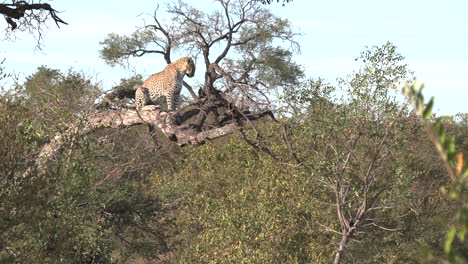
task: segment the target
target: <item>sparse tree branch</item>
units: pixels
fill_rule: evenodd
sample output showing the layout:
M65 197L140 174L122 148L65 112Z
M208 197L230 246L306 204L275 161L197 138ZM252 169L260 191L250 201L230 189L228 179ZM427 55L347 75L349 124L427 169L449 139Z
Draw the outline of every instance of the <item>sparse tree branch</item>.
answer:
M341 235L341 232L340 232L329 227L318 222L316 223L326 231L334 233Z
M388 228L378 225L374 222L371 222L373 223L369 223L362 226L364 227L373 226L383 230L393 232L398 231L403 229L399 228Z
M336 178L335 184L333 187L335 194L337 215L341 226L341 240L338 245L335 253L334 264L339 263L349 242L356 236L358 229L373 226L386 231L396 231L399 229L386 228L376 224L374 220L367 218L370 212L390 207L380 206L376 205L380 202L382 194L386 191L386 187L376 191L374 184L381 169L391 155L391 148L385 148L388 144L389 138L394 129L396 123L404 111L403 106L396 114L391 117L391 121L386 123L378 128L384 131L380 138L373 145L369 163L366 167L361 166L361 170L363 171L362 182L358 196L354 197L354 200L346 201L347 191L344 186L349 184L343 182L344 176L348 169L352 155L357 146L358 141L365 133L366 122L371 122L362 118L357 120L356 138L349 144L346 142L341 142L342 146L347 152L346 158L344 159L341 171ZM365 101L365 113L372 116L371 110ZM348 206L351 201L355 205ZM345 209L346 204L349 208ZM370 223L365 222L370 221Z
M7 39L14 39L16 33L26 31L35 37L37 41L36 48L40 50L42 47L42 43L44 35L44 28L47 28L47 22L51 20L59 27L61 23L67 25L67 23L58 16L58 11L51 7L51 5L47 3L41 3L41 0L36 1L20 1L10 0L12 3L0 3L0 12L4 17L7 23L7 27L4 32Z
M270 4L274 2L276 2L273 0L257 0L259 1L263 4ZM283 0L283 3L282 3L284 7L285 3L288 3L294 1L292 0ZM279 0L276 1L277 2L279 3L281 1Z
M377 207L372 207L367 210L368 212L376 210L380 210L391 209L395 208L392 206L375 206ZM368 220L367 218L366 220Z
M194 100L198 100L199 98L195 93L193 90L192 86L187 83L188 82L183 81L184 88L185 86L193 98Z
M130 52L122 53L125 55L130 56L141 57L147 54L149 54L153 53L165 55L166 53L164 51L154 50L138 49L136 49Z
M159 8L158 4L157 7L154 12L153 16L154 22L155 20L156 25L150 25L145 27L151 27L156 32L161 32L167 40L163 42L164 44L163 46L159 41L155 41L156 44L162 48L163 48L163 52L164 58L167 64L171 64L171 58L170 58L172 46L173 46L173 38L172 38L170 33L162 26L157 18L157 12Z

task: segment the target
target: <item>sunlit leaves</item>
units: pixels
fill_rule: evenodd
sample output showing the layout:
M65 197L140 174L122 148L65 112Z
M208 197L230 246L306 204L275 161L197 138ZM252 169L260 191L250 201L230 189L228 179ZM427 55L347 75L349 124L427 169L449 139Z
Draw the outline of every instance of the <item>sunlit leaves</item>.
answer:
M238 136L233 136L214 143L209 143L199 148L188 150L188 159L181 165L183 169L175 177L181 184L188 182L185 195L192 202L181 210L185 213L184 217L179 219L179 224L193 229L185 235L192 243L181 252L182 263L213 262L292 263L320 262L326 260L324 250L330 246L322 243L328 234L313 234L315 229L312 216L320 215L323 208L319 211L317 201L311 202L311 198L320 196L325 190L311 187L315 183L297 168L283 166L268 156L253 149ZM280 140L273 124L265 124L261 129L276 140ZM279 151L287 155L284 144L272 144L275 152ZM198 231L192 228L198 226ZM310 227L305 223L310 222ZM312 249L312 244L317 246Z
M258 77L263 80L267 83L272 87L281 86L295 86L299 84L299 80L304 76L303 69L297 64L292 61L292 52L284 49L280 47L270 48L265 49L259 54L258 61L259 61L258 68Z
M144 54L143 50L144 51L149 42L153 41L155 38L155 32L148 30L142 30L135 32L129 36L122 36L115 33L110 33L105 40L99 43L104 46L102 50L100 50L100 57L105 60L105 62L112 66L121 65L125 65L125 64L130 56L140 56Z

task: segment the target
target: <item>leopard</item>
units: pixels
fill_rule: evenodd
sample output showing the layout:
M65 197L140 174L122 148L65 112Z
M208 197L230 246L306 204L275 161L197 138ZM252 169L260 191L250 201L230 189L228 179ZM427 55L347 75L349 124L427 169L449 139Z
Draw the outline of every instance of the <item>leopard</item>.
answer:
M140 108L150 104L157 104L161 97L165 97L167 102L168 110L174 111L179 107L180 101L180 93L182 88L183 80L186 74L190 78L195 75L195 64L192 58L188 57L183 57L167 65L163 71L153 74L146 80L145 80L141 86L136 86L135 97L135 101L132 105L132 107Z

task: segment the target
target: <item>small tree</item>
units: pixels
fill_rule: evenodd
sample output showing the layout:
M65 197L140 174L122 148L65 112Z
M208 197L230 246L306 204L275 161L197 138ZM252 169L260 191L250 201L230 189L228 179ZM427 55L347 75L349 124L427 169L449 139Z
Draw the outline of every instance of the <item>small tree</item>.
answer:
M31 106L31 110L38 110L36 114L44 119L60 119L65 123L70 122L72 118L81 116L92 108L95 99L102 91L98 84L93 83L88 77L81 73L71 70L64 73L56 69L51 69L44 66L39 66L36 72L27 77L24 85L16 84L21 86L21 91L28 100ZM64 118L65 113L70 115L68 118Z
M318 223L324 230L339 234L333 263L340 263L352 240L359 236L360 232L365 229L374 228L390 231L397 231L399 226L389 226L389 222L383 216L384 212L390 210L396 206L392 189L397 188L394 177L402 172L397 162L396 150L403 148L402 133L398 133L407 114L406 107L397 101L395 88L409 78L410 73L406 65L402 63L403 57L396 52L396 47L389 42L380 47L373 47L362 53L358 60L362 60L364 66L359 70L340 82L340 87L336 91L321 80L310 82L308 90L296 91L287 91L285 99L294 101L307 107L295 109L295 114L301 128L301 122L317 124L307 130L310 135L308 140L293 144L293 149L297 150L296 156L308 167L312 175L330 189L330 197L338 224L330 223L328 219L319 220ZM339 100L332 96L342 96Z
M394 207L392 199L388 199L387 193L394 187L390 183L397 173L397 167L388 161L394 158L394 150L398 148L399 142L395 135L395 129L405 111L405 107L399 104L393 95L398 85L408 79L409 72L406 65L401 63L404 58L396 52L396 47L388 43L380 47L374 47L366 51L359 57L364 63L364 67L358 72L352 75L348 81L341 82L348 87L348 103L341 111L339 119L346 125L339 131L333 133L331 147L335 149L332 155L333 168L329 175L324 179L333 191L335 197L336 212L340 225L340 238L333 263L340 263L344 253L352 239L356 237L361 229L372 227L394 232L399 228L385 226L385 219L379 219L379 211L390 209Z

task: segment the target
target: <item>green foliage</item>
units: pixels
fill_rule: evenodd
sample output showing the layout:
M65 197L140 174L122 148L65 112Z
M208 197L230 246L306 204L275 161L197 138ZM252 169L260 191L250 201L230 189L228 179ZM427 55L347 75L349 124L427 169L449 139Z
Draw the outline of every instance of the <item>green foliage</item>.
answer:
M1 187L0 198L2 202L0 209L1 222L0 259L3 263L77 263L100 259L104 262L107 257L103 253L107 245L102 238L107 231L95 223L92 216L96 213L92 207L80 207L79 204L87 199L96 200L96 192L86 192L85 187L95 175L86 160L68 160L67 166L59 166L42 176L36 175L27 179L23 179L20 172L25 170L31 162L32 152L36 150L38 143L36 128L28 109L17 100L12 104L8 95L3 95L0 99L0 106L2 110L0 122L3 127L0 140L3 147L1 158Z
M363 65L359 71L354 73L346 80L340 80L342 86L348 87L345 91L353 103L357 103L361 105L365 113L371 113L376 117L394 112L398 112L399 107L396 98L396 89L402 84L409 81L412 73L404 62L404 57L396 51L396 46L389 42L379 47L375 46L368 49L355 59L362 61Z
M163 251L166 246L158 232L153 230L156 216L161 210L161 205L157 200L142 193L137 184L124 182L116 186L102 186L102 179L99 164L94 161L92 150L87 149L86 142L74 141L79 152L85 151L86 156L76 153L64 157L51 166L47 175L34 175L28 180L13 179L3 182L1 215L4 222L2 226L2 247L0 251L1 259L8 263L110 263L112 259L127 258L136 252L141 254L152 253L149 257L155 257ZM152 249L151 251L141 250L145 244ZM115 256L114 251L117 247L119 254ZM163 222L163 231L168 222ZM124 245L120 239L127 241Z
M121 36L114 33L110 33L105 40L99 43L105 47L100 51L100 57L105 60L108 64L112 66L121 65L125 65L126 59L132 54L127 54L129 50L140 50L144 49L148 42L152 41L154 36L152 32L148 30L144 30L142 31L138 31L134 33L129 37L125 36Z
M40 66L35 73L27 77L23 87L25 94L32 104L39 106L52 101L61 106L72 112L79 112L79 107L94 100L96 95L100 92L98 87L94 84L84 75L70 69L65 75L58 70Z
M260 79L264 80L273 87L295 86L299 84L299 80L304 76L303 69L292 61L292 52L281 48L282 47L277 47L273 48L268 48L262 51L258 59L263 61L261 65L259 65L258 70L259 74L258 75Z
M311 176L324 183L323 187L328 188L335 194L327 197L330 206L329 213L321 222L323 233L334 229L340 232L340 223L335 214L336 200L342 200L342 210L349 220L358 213L365 199L369 208L374 208L360 221L356 237L361 243L349 243L345 260L358 258L361 263L390 262L394 261L413 262L418 259L413 249L425 244L440 245L440 240L434 240L434 233L441 238L443 225L436 223L436 215L447 213L447 202L440 198L434 200L438 202L423 202L437 195L437 189L446 182L445 174L436 158L434 151L421 138L421 124L409 113L396 97L396 85L407 80L410 74L394 46L388 43L381 47L373 47L360 55L364 65L361 69L340 82L340 87L335 88L320 79L310 81L299 90L286 90L283 99L294 111L291 129L291 141L296 154L305 166L309 167ZM398 244L412 244L405 250L394 251ZM429 233L422 230L423 226L442 231ZM418 244L407 238L418 236ZM422 186L426 186L425 193L416 191ZM339 242L341 237L337 236L335 241ZM428 181L433 184L426 187ZM395 230L390 232L382 229Z
M447 233L443 249L449 261L457 263L464 263L468 262L466 254L466 246L463 247L467 238L468 228L468 167L465 162L463 152L456 152L455 140L455 136L447 136L445 125L443 124L445 117L437 118L432 124L430 122L434 98L432 98L426 105L423 94L424 85L419 86L415 83L411 85L405 85L403 92L410 102L414 107L416 113L424 120L431 140L438 152L445 165L446 170L449 174L451 178L451 182L448 188L442 188L442 192L456 203L456 210L453 223L451 224ZM460 247L463 251L458 251Z
M121 78L119 84L113 88L117 90L122 89L128 89L132 88L137 85L141 85L143 82L143 76L139 74L132 76L129 78Z
M165 211L156 194L148 192L145 183L127 173L121 178L111 178L115 173L117 161L109 162L105 157L116 155L109 151L114 148L102 148L103 143L94 136L70 139L66 146L66 151L49 164L45 173L32 172L28 178L22 178L22 173L33 164L37 152L47 139L49 133L53 136L61 127L56 125L44 126L56 112L37 102L47 101L44 91L61 93L62 88L68 92L68 97L63 99L80 104L79 96L90 82L73 73L63 76L57 71L41 67L38 73L27 79L24 90L14 90L0 94L0 124L2 130L0 140L0 206L0 263L124 263L136 255L151 259L157 259L168 250L166 235L170 233L171 219L163 217ZM58 105L47 102L61 111L65 120L68 115L77 117L81 111L76 112L73 107L64 105L61 110ZM101 131L104 137L113 136L107 131Z
M176 212L176 226L180 233L175 239L175 262L183 263L329 263L335 247L336 236L329 230L338 228L336 220L333 193L323 181L333 172L334 161L331 148L322 142L331 143L333 131L351 131L355 120L346 116L338 118L336 106L324 100L314 104L306 118L289 122L295 152L311 167L297 167L287 166L247 145L239 135L208 143L201 147L186 149L186 158L178 164L179 169L171 178L157 175L152 180L158 183L154 190L168 203L176 203L181 205ZM440 245L441 241L433 237L443 238L443 224L433 221L447 212L447 203L438 196L438 187L444 180L444 175L430 146L420 139L421 133L414 117L410 116L399 121L392 143L394 154L385 166L377 187L387 188L381 199L382 204L392 205L392 208L372 214L382 226L402 229L397 232L390 232L368 227L359 236L361 243L352 244L349 249L349 259L359 259L361 263L418 262L420 254L417 249L424 245ZM277 125L267 123L260 126L265 146L284 160L290 159L290 153L282 141ZM359 160L365 160L366 151L371 149L378 135L368 134L365 142L369 146L360 148L353 166L358 170ZM363 181L353 170L350 181L350 195L359 194ZM321 155L331 160L318 159Z
M328 247L324 242L327 238L326 234L320 235L311 220L321 213L317 201L311 198L323 195L322 191L301 169L282 166L274 160L250 147L238 136L223 140L223 143L207 144L201 148L188 150L188 159L181 165L184 169L175 175L175 182L184 183L183 193L188 205L181 208L178 224L182 230L184 248L180 249L177 260L181 263L309 263L328 263L325 252ZM265 125L262 129L272 132L276 129L274 125Z
M467 184L468 172L462 152L467 146L468 117L461 114L454 119L432 118L433 99L426 103L420 88L415 84L407 85L405 92L424 122L406 109L396 97L395 88L412 76L395 46L390 43L371 48L361 54L362 67L334 87L322 79L303 80L303 70L291 60L292 51L273 45L277 39L291 40L294 34L288 21L276 17L254 4L250 14L256 21L243 27L232 41L244 43L233 48L237 53L220 63L236 78L244 77L249 84L260 80L258 88L281 87L283 93L280 98L289 108L281 118L282 125L266 121L257 125L259 133L246 127L241 134L219 139L198 147L179 149L158 133L151 137L144 126L122 129L104 129L83 137L70 139L63 154L49 163L45 173L34 172L26 179L20 176L33 162L40 147L70 122L82 118L101 89L85 76L70 70L67 74L44 66L12 90L0 94L0 263L150 263L159 262L192 263L329 263L335 252L342 227L337 217L337 189L342 189L342 211L350 220L366 198L373 208L358 225L355 237L360 243L351 242L346 248L344 263L418 263L423 253L438 260L445 256L449 261L462 263L466 260L467 204ZM147 28L127 37L111 34L103 43L102 57L111 65L123 63L130 56L140 56L152 50L147 45L163 45L164 37ZM216 12L208 14L179 2L181 10L203 22L202 32L208 41L215 39L227 22ZM193 32L174 35L172 48L183 48L195 54L200 50ZM131 87L142 82L141 76L122 80L117 89ZM177 27L170 30L191 30L194 25L181 23L183 16L175 16ZM426 126L436 146L432 147L422 129ZM439 189L447 184L447 170L453 179L441 196ZM454 214L448 233L444 216ZM257 143L249 145L244 139Z
M346 188L344 210L346 215L353 216L366 196L372 208L360 224L356 238L361 243L351 243L347 248L345 263L358 259L360 263L373 263L418 262L421 256L420 247L437 247L443 245L444 224L439 218L452 210L445 197L440 197L438 189L446 183L446 175L440 162L421 130L422 125L395 97L396 84L407 79L409 72L392 45L387 43L383 48L371 48L372 52L363 53L364 65L339 87L333 87L322 80L310 80L295 89L285 89L284 101L297 108L297 116L282 118L289 130L290 147L283 140L284 136L277 125L265 123L258 128L262 132L260 142L276 159L259 152L244 142L240 136L234 136L187 150L187 155L169 185L161 184L156 189L169 201L184 201L176 217L177 228L181 231L175 256L176 261L182 263L212 262L221 263L329 263L340 237L332 230L339 230L340 225L336 215L336 199L333 184L338 181ZM300 166L289 166L277 161L294 160L291 151L301 161ZM351 147L354 151L346 165L346 174L338 179ZM339 100L335 98L336 90L348 96ZM441 257L443 251L433 251L434 255ZM372 70L383 65L386 71ZM251 131L245 137L254 138L255 134ZM370 169L373 177L366 176ZM379 167L370 167L375 162ZM358 138L357 145L351 145Z
M27 105L30 113L36 117L35 122L39 126L37 130L38 135L42 137L51 136L51 133L55 133L57 129L64 130L67 125L78 117L85 115L93 106L95 100L101 91L99 85L92 83L90 79L80 73L70 70L65 74L55 69L51 69L41 65L34 74L28 76L23 84L17 83L14 91L18 97L20 95Z

